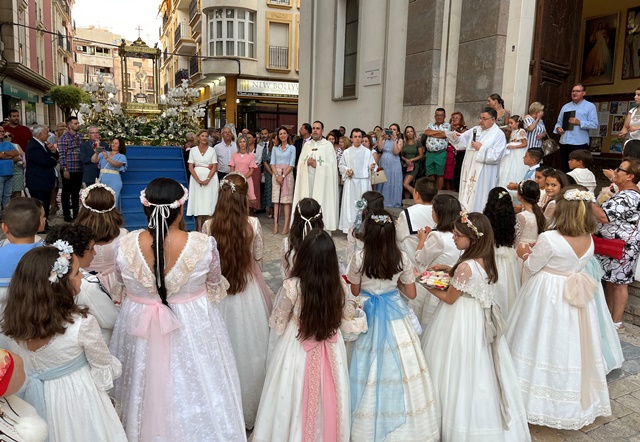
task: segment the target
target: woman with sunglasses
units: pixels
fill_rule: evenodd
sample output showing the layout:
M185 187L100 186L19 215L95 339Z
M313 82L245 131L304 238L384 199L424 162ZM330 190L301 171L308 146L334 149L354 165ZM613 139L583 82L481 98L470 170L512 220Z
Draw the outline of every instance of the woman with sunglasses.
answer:
M640 247L640 233L638 229L638 224L640 220L640 190L637 185L640 180L640 161L636 159L627 157L615 171L611 181L618 187L619 191L599 207L594 205L593 209L599 223L596 236L608 239L621 239L625 241L622 259L616 259L602 255L596 255L604 272L603 280L605 284L605 295L613 321L619 333L625 332L622 319L628 298L628 285L634 281Z
M13 157L13 173L12 188L11 199L21 198L24 187L24 152L18 144L13 142L13 134L9 132L5 132L4 137L4 141L12 144L14 149L19 153Z

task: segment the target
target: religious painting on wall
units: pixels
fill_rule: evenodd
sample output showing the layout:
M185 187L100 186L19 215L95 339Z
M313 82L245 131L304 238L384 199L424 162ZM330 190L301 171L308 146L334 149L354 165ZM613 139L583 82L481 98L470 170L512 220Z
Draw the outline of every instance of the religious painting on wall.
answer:
M616 37L618 25L618 12L610 15L590 18L586 19L584 25L583 44L581 64L581 78L580 82L586 85L590 85L609 84L613 83L613 77Z
M629 79L640 78L640 6L627 10L625 39L624 44L622 70L622 79Z

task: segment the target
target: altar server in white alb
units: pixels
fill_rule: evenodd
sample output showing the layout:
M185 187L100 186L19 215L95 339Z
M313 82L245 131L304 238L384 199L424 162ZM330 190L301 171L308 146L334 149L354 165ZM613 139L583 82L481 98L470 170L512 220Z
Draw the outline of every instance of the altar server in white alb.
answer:
M321 136L325 127L321 121L315 121L312 126L312 139L306 142L302 148L301 154L297 166L297 178L292 205L294 208L302 198L314 198L321 206L326 231L336 230L338 226L338 171L335 152L332 144Z
M343 188L341 206L339 227L344 233L348 233L349 229L356 220L356 201L360 199L365 192L372 190L370 177L372 172L377 167L371 151L361 144L364 133L360 128L354 128L351 132L351 138L352 146L345 150L339 162L339 172L343 179Z
M479 118L479 124L461 135L456 132L446 133L457 150L467 150L462 168L459 198L461 204L468 212L482 212L490 190L498 185L500 162L506 151L506 137L495 121L497 117L496 110L489 108L483 108Z

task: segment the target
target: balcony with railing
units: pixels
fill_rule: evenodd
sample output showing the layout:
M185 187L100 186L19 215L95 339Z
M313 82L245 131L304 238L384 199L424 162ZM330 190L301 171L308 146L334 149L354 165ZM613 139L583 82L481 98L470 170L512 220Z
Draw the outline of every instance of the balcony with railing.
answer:
M165 13L162 18L162 33L166 32L168 25L169 20L169 16Z
M289 69L289 47L273 46L269 46L269 53L268 68L275 69Z
M192 80L194 76L200 73L201 73L201 69L200 58L199 56L193 56L190 58L189 65L189 71L190 77Z
M175 51L180 53L191 54L195 53L196 47L195 41L192 37L188 23L178 23L175 30L174 37L174 43Z
M178 70L175 75L175 86L177 87L181 85L183 79L189 80L189 70L184 68L179 70Z
M59 8L66 17L68 21L71 17L71 11L69 6L67 0L56 0L56 4L57 4Z
M71 47L71 43L68 37L58 31L57 36L58 50L60 51L62 55L66 57L70 57L72 53Z
M189 19L190 23L193 22L197 15L201 13L200 8L199 0L191 0L189 6Z

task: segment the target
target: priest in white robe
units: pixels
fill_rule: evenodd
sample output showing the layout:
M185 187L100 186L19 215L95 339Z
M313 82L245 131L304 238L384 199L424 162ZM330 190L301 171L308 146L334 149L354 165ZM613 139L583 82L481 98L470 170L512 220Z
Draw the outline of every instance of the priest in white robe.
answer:
M330 231L336 230L338 225L338 171L335 151L333 145L322 136L324 126L322 122L317 121L313 123L311 140L307 141L303 146L297 166L297 177L292 204L294 208L300 200L307 197L314 199L321 205L325 230Z
M447 133L448 137L457 150L466 150L461 173L459 200L464 209L470 212L482 212L486 203L490 190L498 185L500 162L506 151L506 137L495 121L497 117L496 111L490 108L484 108L480 116L478 125L462 134L455 132Z
M362 196L366 192L372 190L371 179L370 181L371 173L375 169L376 165L372 152L361 144L363 135L363 130L356 128L351 131L351 138L352 146L345 150L341 158L338 168L343 180L343 188L341 206L339 227L344 233L348 233L349 229L355 221L357 213L355 204Z

